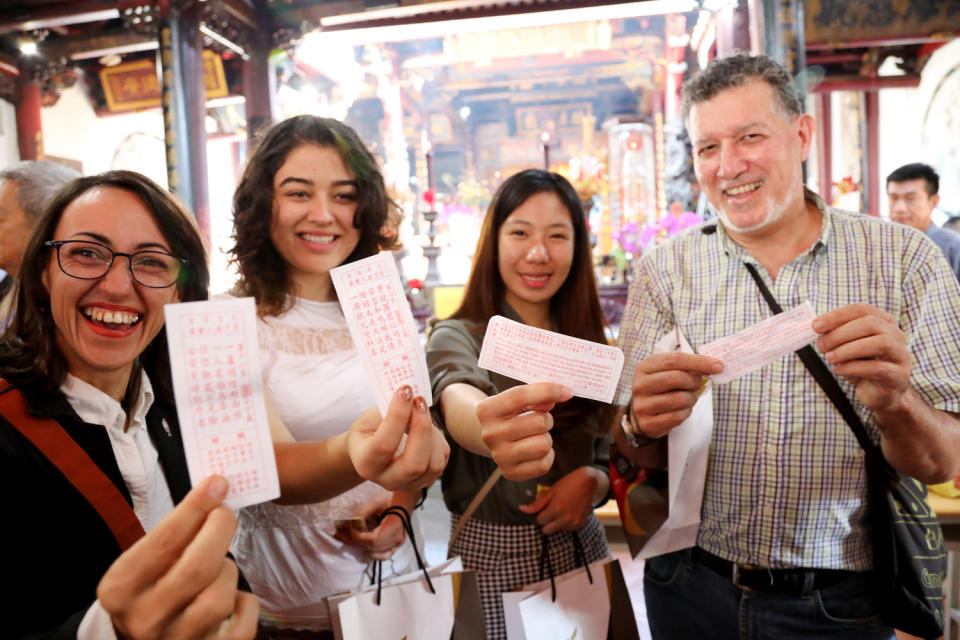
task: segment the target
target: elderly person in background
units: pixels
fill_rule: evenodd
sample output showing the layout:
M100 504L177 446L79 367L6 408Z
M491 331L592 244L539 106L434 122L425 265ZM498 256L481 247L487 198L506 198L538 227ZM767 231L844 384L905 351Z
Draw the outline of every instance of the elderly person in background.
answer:
M22 161L0 171L0 268L7 273L0 282L0 332L6 327L13 297L13 285L19 271L23 253L34 226L54 194L65 184L81 174L66 166L46 161Z

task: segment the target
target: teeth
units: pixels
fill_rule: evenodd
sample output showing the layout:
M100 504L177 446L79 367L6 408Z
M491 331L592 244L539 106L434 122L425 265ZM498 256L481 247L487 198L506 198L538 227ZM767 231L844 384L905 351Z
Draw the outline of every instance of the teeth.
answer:
M307 234L305 233L300 236L307 241L313 243L322 244L326 244L331 243L335 239L335 235L323 235Z
M749 192L759 188L761 182L757 182L749 184L726 190L726 194L734 196Z
M139 314L120 311L111 311L93 307L88 307L82 310L85 315L98 322L132 325L139 321L141 316Z

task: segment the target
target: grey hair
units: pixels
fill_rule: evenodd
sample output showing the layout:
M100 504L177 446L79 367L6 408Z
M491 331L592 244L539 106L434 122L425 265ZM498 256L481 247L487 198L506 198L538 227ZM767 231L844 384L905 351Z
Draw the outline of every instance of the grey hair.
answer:
M76 178L81 178L81 174L73 169L60 164L48 161L22 161L8 167L0 172L0 181L9 180L17 184L17 200L28 222L32 225L39 219L55 194L66 184Z
M790 75L786 68L766 55L753 55L742 52L736 52L714 59L702 71L682 85L682 120L687 123L692 106L711 99L724 90L744 86L749 80L757 79L767 83L776 92L778 109L785 116L797 116L803 114L803 104Z

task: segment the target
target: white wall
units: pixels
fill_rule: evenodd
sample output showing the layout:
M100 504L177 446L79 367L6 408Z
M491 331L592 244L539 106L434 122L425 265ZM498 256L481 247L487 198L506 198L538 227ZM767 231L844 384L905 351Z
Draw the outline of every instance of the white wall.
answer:
M16 122L16 111L14 105L0 98L0 168L6 167L18 161L19 157L18 140Z
M50 155L68 158L81 162L83 174L93 174L112 169L128 169L140 172L166 187L166 176L163 119L160 108L139 112L97 117L86 94L82 81L64 91L56 104L42 109L42 126L44 138L44 152Z
M879 94L880 110L879 136L880 140L879 174L882 216L887 217L888 205L885 188L886 176L898 167L909 162L923 162L934 163L934 159L923 149L921 140L925 114L932 98L944 77L960 64L960 39L955 39L934 52L922 71L920 84L917 88L881 90ZM941 183L960 181L960 176L941 175ZM951 203L945 202L947 208L960 208L960 202ZM955 139L958 132L944 132L945 137Z

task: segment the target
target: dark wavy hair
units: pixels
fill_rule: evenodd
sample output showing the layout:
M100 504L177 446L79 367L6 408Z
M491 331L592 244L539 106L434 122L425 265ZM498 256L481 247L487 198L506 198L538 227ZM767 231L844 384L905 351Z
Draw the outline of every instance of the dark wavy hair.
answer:
M338 120L302 114L280 122L267 132L251 156L235 193L233 205L235 243L231 250L231 262L237 265L240 277L234 289L235 294L255 297L261 316L279 315L292 305L293 282L289 267L271 241L271 227L275 203L274 182L275 175L293 150L302 145L316 145L337 150L344 165L358 183L356 210L352 226L360 230L360 240L344 264L374 255L380 250L397 248L395 229L399 221L398 207L387 193L383 177L375 159L354 130Z
M559 331L563 334L596 342L606 343L604 317L600 306L590 248L589 233L581 203L573 187L563 176L538 169L528 169L512 176L502 183L494 195L483 222L471 271L459 308L452 314L452 318L468 320L484 329L490 317L500 313L505 294L505 286L499 270L498 253L499 230L509 215L535 194L546 192L556 194L569 213L574 232L574 254L569 274L550 302L550 311Z
M50 311L50 296L41 279L51 260L55 260L53 249L43 244L51 240L67 206L84 193L97 188L112 188L126 191L137 197L152 214L173 255L188 261L182 268L176 285L181 301L206 300L208 295L209 275L204 246L193 217L173 196L143 175L130 171L109 171L98 175L78 178L67 184L56 194L37 223L25 252L17 284L16 305L12 322L0 341L0 375L16 385L33 387L46 394L53 393L61 386L68 371L67 364L56 343L56 331ZM174 402L165 328L161 330L135 361L122 404L128 411L139 393L141 369L147 372L156 396L168 402Z

